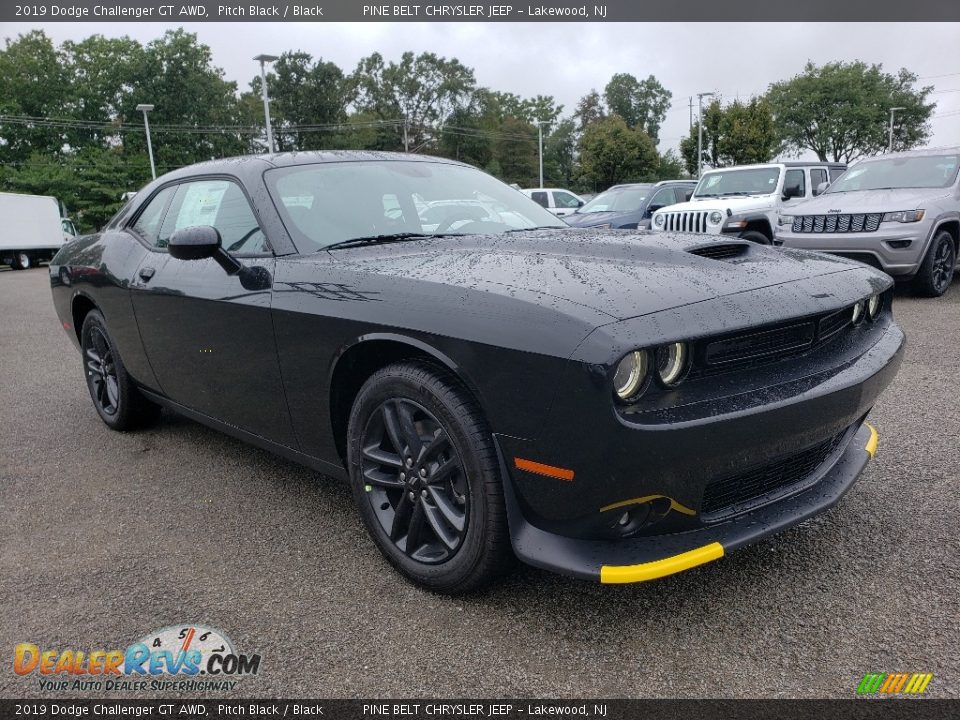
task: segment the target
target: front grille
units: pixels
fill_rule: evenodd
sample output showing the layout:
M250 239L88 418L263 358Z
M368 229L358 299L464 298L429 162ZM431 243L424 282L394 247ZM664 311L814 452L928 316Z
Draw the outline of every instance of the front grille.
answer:
M730 259L741 256L747 253L750 246L746 243L726 243L718 242L716 243L699 247L688 250L689 253L706 258L721 261Z
M878 229L882 219L882 213L872 213L870 214L840 214L795 216L792 225L792 232L797 233L824 233L873 232Z
M707 365L719 365L788 353L803 349L811 345L814 338L814 322L805 322L785 327L723 339L709 343L704 349L704 360Z
M668 231L692 232L707 233L707 221L710 211L682 211L680 212L664 212L665 223L662 229Z
M846 435L844 431L812 447L772 463L754 467L740 473L712 482L705 488L701 509L702 516L727 514L744 511L766 496L774 497L783 495L792 490L799 490L802 485L837 449Z

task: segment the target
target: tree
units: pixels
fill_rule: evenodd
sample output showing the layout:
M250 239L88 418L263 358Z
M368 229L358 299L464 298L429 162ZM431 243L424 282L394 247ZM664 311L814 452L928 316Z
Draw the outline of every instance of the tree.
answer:
M619 115L614 115L588 125L581 139L580 150L581 171L584 181L595 189L605 189L611 185L623 182L641 180L655 174L659 158L654 141L641 128L630 128Z
M719 122L717 144L717 155L722 165L738 165L762 163L768 162L779 153L780 142L773 120L768 103L765 98L753 98L746 104L736 100L723 110Z
M434 141L434 131L454 110L467 104L476 88L473 70L463 65L456 58L448 60L433 53L422 53L416 56L411 52L404 52L399 63L386 63L378 52L361 60L350 79L350 85L356 94L355 105L358 110L371 113L385 123L393 123L383 134L381 139L386 149L402 149L405 127L410 148L419 149Z
M718 147L718 142L723 112L719 99L715 99L708 106L703 109L702 160L708 167L721 167L721 162ZM689 135L680 141L680 154L689 173L695 178L698 170L697 154L700 124L699 118L691 128Z
M557 185L563 187L569 187L574 183L577 167L577 141L576 124L572 117L561 121L554 127L544 141L544 168L545 182L550 185Z
M42 31L36 30L7 42L4 49L0 51L0 113L34 119L63 118L69 105L70 81L63 54ZM35 152L54 154L62 152L70 138L68 129L41 122L25 120L0 124L0 162L6 163L22 161Z
M599 93L593 88L587 95L583 96L578 103L574 113L574 117L577 122L577 131L583 133L589 125L602 119L605 117L605 111L602 100Z
M670 107L672 94L662 86L653 75L642 81L627 73L618 73L613 76L604 89L604 96L609 113L619 114L630 128L640 127L655 141L658 137L660 128Z
M505 119L496 138L494 145L495 162L500 171L497 175L506 183L515 183L527 187L534 187L538 186L537 132L536 128L523 120L510 116Z
M819 67L808 61L802 73L789 80L772 84L767 95L779 133L789 149L798 153L807 150L814 151L822 161L850 162L862 156L877 153L887 148L890 107L903 107L896 115L898 125L893 149L904 150L923 144L930 136L929 120L936 103L926 102L932 87L914 88L918 76L902 68L896 75L882 72L882 65L857 61L850 63L829 63Z
M345 75L336 64L319 59L315 62L309 53L298 51L282 53L267 76L271 107L271 122L277 150L312 150L333 147L334 127L346 121L347 92ZM259 124L264 124L261 98L262 80L258 74L250 83L252 99L248 106L259 108L253 118ZM303 127L328 126L308 130Z

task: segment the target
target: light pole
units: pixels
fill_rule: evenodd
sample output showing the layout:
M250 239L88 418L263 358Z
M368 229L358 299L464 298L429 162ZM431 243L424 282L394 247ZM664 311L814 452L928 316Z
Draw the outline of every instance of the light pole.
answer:
M705 97L714 97L714 92L697 93L698 103L698 142L697 165L697 178L700 179L702 172L702 124L703 118L702 99Z
M264 108L268 149L271 153L275 152L271 123L265 66L266 63L278 60L278 56L274 56L265 54L260 54L252 59L260 63L262 86L262 97Z
M544 124L549 124L549 121L536 121L538 128L538 140L539 172L539 186L541 189L544 185L543 158L543 135L542 128Z
M896 111L906 110L908 108L902 107L891 107L890 110L889 133L888 148L888 153L892 152L893 141L893 137L894 115Z
M150 161L152 177L153 179L157 178L154 158L148 117L148 113L154 110L155 105L149 104L139 104L136 108L137 111L141 111L143 113L149 157Z

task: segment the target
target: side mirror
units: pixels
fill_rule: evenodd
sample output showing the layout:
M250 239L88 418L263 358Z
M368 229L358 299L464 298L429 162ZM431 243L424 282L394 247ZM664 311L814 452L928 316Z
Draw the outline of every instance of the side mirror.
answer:
M576 207L579 208L584 206L585 204L586 203L582 200L577 200L577 204Z
M818 184L813 195L818 196L822 194L827 190L830 185L830 181L825 181Z
M782 196L783 200L787 200L793 198L797 198L802 196L802 192L800 186L796 185L792 186L784 187Z
M194 226L177 230L169 240L168 251L171 256L180 260L195 260L213 257L221 248L221 238L217 229L211 226Z

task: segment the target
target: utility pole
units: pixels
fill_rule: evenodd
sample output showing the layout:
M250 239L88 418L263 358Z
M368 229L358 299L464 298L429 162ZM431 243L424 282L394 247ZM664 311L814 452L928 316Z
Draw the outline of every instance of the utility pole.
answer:
M703 116L702 101L703 97L714 97L714 92L707 92L697 94L698 102L698 143L697 166L697 178L700 179L702 172L702 144L703 140L702 135Z
M409 118L405 114L403 122L403 135L404 149L405 153L409 153L409 137L408 132Z
M542 127L544 124L548 124L547 121L537 121L538 130L539 164L539 188L544 187L543 154L543 136Z
M692 132L693 110L693 96L689 96L689 128Z
M889 133L888 148L888 153L892 152L893 148L893 136L894 118L895 112L905 110L907 109L904 107L892 107L890 110Z
M279 59L277 56L262 54L252 58L260 63L262 86L261 86L265 117L266 131L268 150L272 153L276 151L272 132L267 85L267 81L265 69L265 64L269 62L273 62Z
M157 176L152 146L151 136L148 118L148 113L154 110L154 105L150 104L140 104L135 108L143 113L148 151L150 162L152 177L155 180Z

